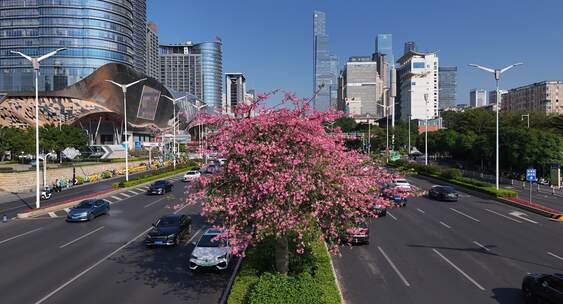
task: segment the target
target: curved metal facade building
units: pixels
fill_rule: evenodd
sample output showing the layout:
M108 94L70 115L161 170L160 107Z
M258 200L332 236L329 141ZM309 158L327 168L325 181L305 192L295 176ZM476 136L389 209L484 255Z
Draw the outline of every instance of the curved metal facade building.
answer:
M194 52L201 54L203 86L203 97L205 102L209 105L208 110L214 110L220 112L222 107L222 81L223 77L222 70L222 43L218 41L214 42L205 42L194 45Z
M31 56L38 56L64 46L68 49L42 62L40 72L39 91L49 91L61 89L78 82L106 63L119 63L132 67L134 59L133 19L133 0L128 0L1 0L0 5L0 91L32 91L34 87L33 71L30 63L9 51L19 51Z

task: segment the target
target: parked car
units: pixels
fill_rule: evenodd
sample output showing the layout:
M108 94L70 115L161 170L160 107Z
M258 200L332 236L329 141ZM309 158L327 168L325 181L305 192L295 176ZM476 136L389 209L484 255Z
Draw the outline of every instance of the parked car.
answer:
M405 179L394 179L392 182L392 186L397 188L407 190L411 190L411 184Z
M387 208L385 205L379 204L373 204L372 209L375 214L379 217L386 216Z
M206 267L212 267L221 270L227 269L231 260L231 249L227 240L214 240L221 232L220 230L212 229L208 229L201 237L197 243L194 243L195 247L191 254L189 261L189 270L195 270Z
M148 194L159 194L159 195L172 191L173 184L166 180L159 180L157 181L156 181L150 185L148 190L147 191Z
M349 242L352 244L369 244L369 227L367 222L362 222L354 225L354 227L350 228L346 231L346 233L343 238L344 240Z
M152 226L154 227L147 234L145 238L145 244L148 246L171 245L175 246L188 235L191 234L191 225L192 223L191 218L185 215L170 214L160 217Z
M450 186L435 185L430 188L428 195L429 197L437 200L448 201L457 201L459 197L458 193L456 192L454 188Z
M522 284L522 293L526 303L544 303L559 304L563 303L563 274L559 273L551 274L539 274L529 274L524 277Z
M96 217L104 214L108 214L110 209L110 204L108 200L102 199L91 199L82 201L77 205L71 208L67 216L66 221L70 222L83 221L88 221L92 220Z
M187 182L196 181L201 175L202 174L198 171L192 170L187 172L186 172L183 178L184 181Z

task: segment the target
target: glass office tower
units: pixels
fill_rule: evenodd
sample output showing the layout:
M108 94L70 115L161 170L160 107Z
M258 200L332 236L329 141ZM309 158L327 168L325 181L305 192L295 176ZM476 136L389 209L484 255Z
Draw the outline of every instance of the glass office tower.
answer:
M133 0L114 0L110 1L88 0L1 0L0 8L0 91L34 91L34 76L30 62L20 56L10 53L10 51L19 51L31 56L38 56L63 47L69 48L42 62L39 81L39 90L46 91L61 89L84 78L106 63L121 63L132 67L134 55L133 21Z
M213 112L215 111L220 112L222 107L222 81L223 77L222 66L222 44L220 40L216 40L215 42L205 42L194 45L194 53L201 53L203 86L203 95L204 101L208 106L208 111Z
M313 91L316 92L322 85L322 87L313 101L313 108L322 111L332 108L336 108L338 68L338 57L330 54L330 48L328 36L326 34L326 18L324 12L314 11L313 18L313 35L314 49L313 70L313 82L314 86Z
M457 67L449 67L446 66L438 68L439 74L439 108L441 109L455 107L456 105L456 98L457 76Z

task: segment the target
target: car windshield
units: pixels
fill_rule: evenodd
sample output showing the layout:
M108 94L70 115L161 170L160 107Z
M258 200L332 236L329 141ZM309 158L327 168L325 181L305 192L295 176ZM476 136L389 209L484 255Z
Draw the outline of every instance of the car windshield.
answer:
M187 171L187 175L196 175L199 173L195 171L189 171L188 173Z
M94 201L83 201L77 205L77 208L92 208L94 205Z
M224 245L224 241L220 240L213 240L216 236L217 235L209 234L205 234L207 235L203 235L198 243L197 247L223 247Z
M164 181L157 181L153 184L156 186L163 186L167 183Z
M446 187L442 187L443 191L446 193L451 193L455 192L454 188L453 187L445 186Z
M398 184L408 184L408 181L407 181L403 179L402 179L395 180L395 183Z
M173 226L177 226L179 222L179 218L173 217L166 217L159 219L159 220L156 225L158 227L164 227Z

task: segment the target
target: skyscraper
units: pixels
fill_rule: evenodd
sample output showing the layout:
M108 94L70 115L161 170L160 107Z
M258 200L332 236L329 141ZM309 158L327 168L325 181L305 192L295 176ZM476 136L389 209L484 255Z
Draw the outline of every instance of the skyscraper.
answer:
M342 95L348 114L355 116L364 117L369 114L374 118L378 118L383 117L382 107L377 105L383 105L383 83L377 71L377 62L373 61L369 56L356 56L349 59L342 74Z
M2 1L0 8L1 21L0 28L0 37L7 37L11 39L3 39L0 54L0 91L34 91L33 70L26 59L8 52L12 50L19 51L34 56L47 53L61 47L69 48L41 62L41 72L38 86L40 91L48 91L60 89L73 84L87 76L106 63L120 63L133 67L136 41L133 34L134 16L144 15L140 11L134 13L133 1L129 0L102 1L94 0L83 0L79 1L64 1L65 5L61 6L60 1ZM143 20L142 25L143 37L145 37L145 24Z
M487 90L475 88L470 90L470 107L482 107L487 105Z
M406 54L410 51L416 51L416 43L413 41L406 41L404 45L404 54Z
M206 42L194 44L190 41L178 44L160 45L160 76L159 80L168 87L178 92L185 92L190 93L203 100L208 106L208 111L220 111L222 107L222 43L218 40L214 42Z
M496 104L497 102L497 96L496 98L497 93L496 90L490 90L488 94L488 103L491 104ZM505 94L509 92L505 90L499 90L499 92L502 99L503 94Z
M142 73L146 73L146 6L146 0L133 0L133 32L134 54L134 61L133 65L135 69Z
M232 114L234 110L239 103L245 102L246 94L246 79L242 73L228 73L225 75L226 91L226 97L225 104L223 109L224 113Z
M314 77L313 82L314 86L313 91L315 92L320 89L317 95L313 100L313 107L321 111L336 107L337 89L338 65L338 57L330 54L330 48L328 36L326 33L326 17L324 12L314 11L313 16L313 75Z
M146 58L145 63L146 75L154 78L159 79L160 75L159 52L159 39L157 31L157 25L153 22L149 22L146 27Z
M375 53L373 59L377 62L378 66L378 71L385 85L389 86L388 80L389 70L392 65L394 65L394 58L392 46L392 34L377 34L375 42Z
M456 98L457 76L457 67L439 67L439 97L440 95L439 104L439 109L452 108L456 106Z

